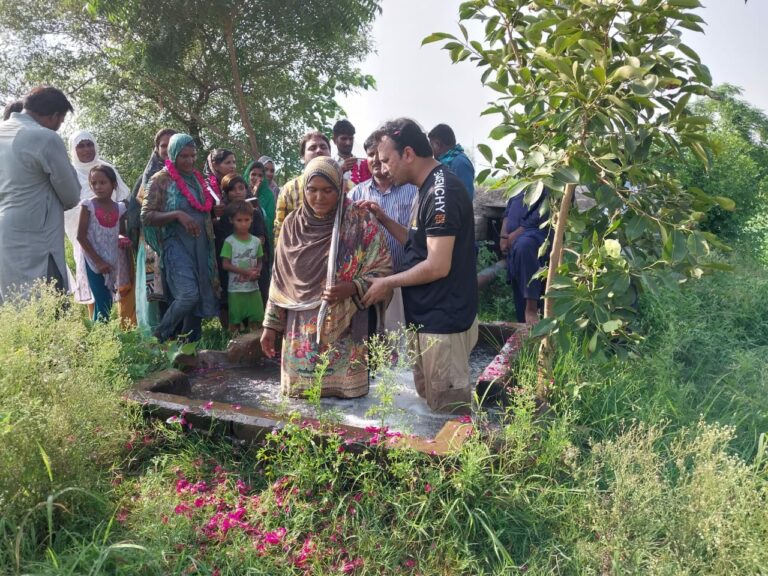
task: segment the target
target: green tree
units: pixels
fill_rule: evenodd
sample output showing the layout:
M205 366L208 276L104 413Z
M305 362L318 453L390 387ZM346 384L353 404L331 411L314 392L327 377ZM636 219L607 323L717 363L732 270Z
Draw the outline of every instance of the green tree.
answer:
M741 90L735 86L723 85L713 90L713 98L698 99L691 106L694 113L708 118L710 122L709 136L712 143L712 150L709 169L687 151L681 158L673 159L660 167L676 173L685 186L698 188L712 196L727 196L735 202L735 210L728 211L718 207L713 208L702 222L702 228L715 233L741 250L765 260L768 256L768 116L762 111L740 98Z
M141 170L153 130L166 123L193 134L203 146L226 145L252 157L266 151L295 165L297 137L308 127L322 127L341 112L334 98L338 93L373 86L373 78L362 74L356 66L371 49L369 27L381 8L378 0L342 0L331 3L309 0L235 2L231 0L154 1L148 0L66 0L17 2L0 0L0 34L11 49L1 55L4 73L0 74L0 93L18 94L30 85L43 82L58 85L74 97L80 111L80 123L89 125L119 163Z
M473 39L464 23L460 23L460 36L436 32L423 42L443 41L454 62L470 60L483 70L482 81L499 95L485 113L501 116L490 136L494 140L510 139L505 152L494 158L488 145L477 146L491 167L479 173L480 180L490 174L503 176L501 182L510 195L523 193L527 204L533 204L549 189L548 203L554 230L545 301L545 316L533 333L546 336L541 350L545 375L556 342L566 348L575 336L587 351L601 354L610 347L625 355L625 347L615 345L639 337L631 328L636 295L633 286L651 290L659 281L678 283L703 273L710 265L700 260L717 241L714 235L700 230L698 224L712 205L732 206L732 201L684 189L675 177L654 168L659 157L678 155L687 148L705 163L708 159L707 118L691 114L687 106L691 96L709 94L710 72L691 48L682 42L682 29L701 31L702 18L693 11L701 5L697 0L471 0L460 5L460 20L479 23L484 31L483 40ZM577 186L595 206L583 212L571 209Z

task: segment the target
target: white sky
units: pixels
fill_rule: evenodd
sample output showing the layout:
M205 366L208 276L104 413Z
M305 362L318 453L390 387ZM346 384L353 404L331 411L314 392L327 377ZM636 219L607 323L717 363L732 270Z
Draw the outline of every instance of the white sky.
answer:
M433 32L450 32L458 35L458 8L461 0L383 0L383 12L372 27L377 51L369 56L362 65L363 71L374 76L377 82L377 90L341 97L339 101L357 130L354 154L363 156L362 142L382 121L400 116L413 117L428 131L436 124L443 122L451 125L460 143L467 149L488 141L487 135L495 123L494 116L479 116L495 94L480 84L480 71L467 61L453 66L447 52L440 49L441 42L420 47L422 39ZM685 41L697 51L712 73L714 84L729 83L744 88L743 98L768 112L768 68L765 42L768 38L768 0L750 0L746 6L742 0L708 0L701 14L708 24L706 35L689 32Z

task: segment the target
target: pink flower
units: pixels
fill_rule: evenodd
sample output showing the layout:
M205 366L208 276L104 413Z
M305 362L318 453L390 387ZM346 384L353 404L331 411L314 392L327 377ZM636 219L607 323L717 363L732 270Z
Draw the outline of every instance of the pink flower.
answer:
M357 559L344 561L341 567L341 573L349 573L354 571L359 567L363 566L364 562L362 558L355 558Z
M208 401L203 407L204 410L211 410L213 406L213 401Z
M432 489L431 485L428 482L425 486L425 492L427 493L431 493Z
M241 409L241 406L238 404L234 404L233 407L234 411L235 409L236 411Z
M203 506L205 502L203 498L201 497L199 497L194 500L194 506L197 508L199 508Z
M125 523L129 514L127 510L126 509L122 509L116 513L115 519L120 523Z
M236 482L236 486L240 495L245 495L249 492L250 488L249 486L244 483L240 478Z
M460 423L468 424L472 423L472 417L468 415L463 415L465 416L461 416L456 420Z
M264 540L267 544L274 545L279 544L287 532L287 528L281 527L275 531L264 534Z
M305 539L303 544L302 549L300 553L293 561L294 565L300 568L304 566L309 557L315 550L311 535Z
M174 513L178 515L189 515L190 511L191 511L188 505L184 503L182 503L177 505L174 509Z

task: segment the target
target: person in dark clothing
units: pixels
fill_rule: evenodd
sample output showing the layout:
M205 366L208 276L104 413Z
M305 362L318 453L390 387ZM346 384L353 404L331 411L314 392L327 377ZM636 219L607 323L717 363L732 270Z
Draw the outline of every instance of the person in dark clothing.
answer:
M408 229L389 217L376 203L365 203L392 235L405 245L404 270L391 276L373 279L363 301L367 305L384 300L397 286L402 288L406 323L417 327L417 336L411 344L415 358L414 377L417 391L433 410L441 412L470 413L472 389L469 378L469 356L478 336L477 312L478 308L474 238L474 214L469 194L460 179L444 165L434 159L427 136L413 120L402 118L387 123L377 131L378 155L384 171L396 185L411 183L419 188Z
M532 206L525 206L524 195L520 194L511 198L508 203L502 224L502 232L500 242L501 252L506 255L507 265L507 280L512 286L516 310L517 322L534 324L539 320L539 305L544 289L542 281L534 276L548 260L547 256L539 256L539 250L546 240L550 229L545 224L548 218L546 196L546 191Z

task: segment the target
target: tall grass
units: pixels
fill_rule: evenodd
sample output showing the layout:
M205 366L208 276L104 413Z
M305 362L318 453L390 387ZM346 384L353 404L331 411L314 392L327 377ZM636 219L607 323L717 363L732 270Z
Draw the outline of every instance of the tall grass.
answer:
M127 373L120 362L121 344L114 325L92 324L83 320L79 310L68 304L66 298L48 289L41 289L39 297L29 301L10 301L0 307L0 508L3 521L0 538L8 538L10 526L22 526L34 532L47 515L73 514L79 503L90 499L82 492L96 489L122 449L134 420L134 413L121 402L121 393L130 385ZM46 502L49 495L76 486L80 492L62 492L62 499L36 508L39 503Z
M51 482L37 443L15 439L36 469L37 496L24 499L30 514L0 521L0 561L19 562L18 573L287 575L374 574L466 575L549 574L768 574L768 527L765 443L758 440L766 428L767 301L768 272L743 266L733 274L709 278L680 291L670 290L643 297L641 315L648 336L635 359L601 365L573 352L558 360L551 413L538 414L534 400L536 361L524 355L516 368L517 393L499 426L476 414L474 431L458 453L442 458L382 447L382 438L357 453L342 433L321 438L299 420L269 434L259 444L243 445L183 429L179 423L133 424L127 455L120 455L119 439L104 439L99 458L69 465L85 467L103 480L71 474L54 449L61 429L38 425L55 482ZM100 383L113 372L116 384L99 387L102 396L111 396L128 382L119 359L136 358L143 370L161 359L134 335L117 336L109 325L91 328L60 309L41 324L58 322L57 348L41 328L20 341L49 359L36 368L50 367L59 351L67 356L68 381L76 381L73 365L96 362L86 373ZM83 405L95 400L67 398L75 418L87 418ZM132 422L118 400L113 407L124 432ZM95 349L95 338L109 342L104 356L74 353ZM25 324L33 321L22 308L3 320ZM104 482L103 469L112 462L111 485ZM81 490L55 494L63 486L78 486ZM23 367L8 361L19 376Z
M676 428L694 425L700 420L734 427L732 447L746 459L755 455L761 433L768 432L768 297L768 272L764 267L748 262L736 262L736 271L715 275L681 288L663 288L656 294L645 294L641 301L641 332L647 336L639 351L639 357L628 362L597 364L575 352L560 358L556 371L555 385L556 399L577 412L577 422L598 439L612 437L633 421Z

